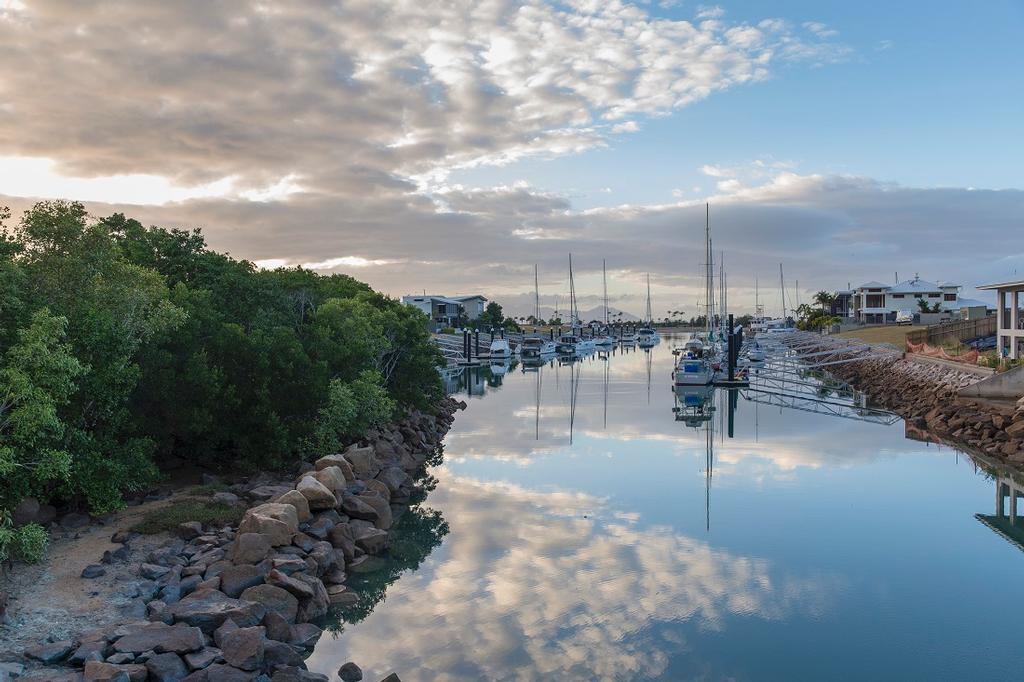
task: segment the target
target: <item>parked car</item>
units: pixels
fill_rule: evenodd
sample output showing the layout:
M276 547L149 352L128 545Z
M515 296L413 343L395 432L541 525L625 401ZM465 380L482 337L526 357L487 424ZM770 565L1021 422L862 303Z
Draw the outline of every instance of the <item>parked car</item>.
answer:
M909 325L913 324L914 320L914 314L908 311L901 311L897 313L896 320L896 325Z

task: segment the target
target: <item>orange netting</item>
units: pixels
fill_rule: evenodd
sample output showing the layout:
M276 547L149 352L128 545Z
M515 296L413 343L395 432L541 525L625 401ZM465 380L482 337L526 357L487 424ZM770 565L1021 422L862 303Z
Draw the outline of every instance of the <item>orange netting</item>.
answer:
M932 346L927 343L914 344L907 340L906 344L908 352L941 359L968 364L977 364L979 356L977 349L973 349L965 353L958 355L951 355L942 348Z

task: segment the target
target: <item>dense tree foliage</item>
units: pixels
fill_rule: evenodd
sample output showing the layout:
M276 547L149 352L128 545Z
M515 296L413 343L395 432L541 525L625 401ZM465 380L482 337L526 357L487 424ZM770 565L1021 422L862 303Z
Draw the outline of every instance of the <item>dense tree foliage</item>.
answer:
M8 212L0 209L0 498L0 520L25 494L58 501L82 500L96 513L120 507L124 495L154 482L162 458L173 457L224 467L273 467L339 447L406 406L425 407L440 394L437 352L430 342L424 315L344 275L322 276L304 269L263 270L208 249L200 232L147 227L120 214L93 221L79 202L39 202L14 225Z

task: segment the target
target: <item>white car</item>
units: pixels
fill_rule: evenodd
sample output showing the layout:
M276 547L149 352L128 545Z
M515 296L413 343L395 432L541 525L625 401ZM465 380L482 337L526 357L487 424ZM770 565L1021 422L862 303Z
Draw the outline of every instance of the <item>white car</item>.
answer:
M914 320L914 314L908 311L900 311L896 317L896 325L909 325L913 324Z

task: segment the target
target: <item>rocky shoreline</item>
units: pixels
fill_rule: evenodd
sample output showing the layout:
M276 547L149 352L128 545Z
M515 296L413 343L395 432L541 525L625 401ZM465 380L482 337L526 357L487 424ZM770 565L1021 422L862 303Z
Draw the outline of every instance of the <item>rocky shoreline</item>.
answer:
M1024 397L1015 402L984 400L961 397L957 391L981 380L977 375L948 366L920 363L893 352L891 357L869 359L832 366L831 373L869 396L874 403L902 416L911 426L931 433L950 445L979 452L997 460L1019 468L1024 462Z
M136 619L27 647L21 660L0 662L0 682L10 679L62 682L323 682L330 678L307 670L304 662L323 632L315 623L326 616L331 605L353 605L358 597L345 586L349 576L373 557L387 552L391 525L421 488L426 463L451 426L456 411L467 406L448 397L437 405L435 414L412 412L401 422L369 434L365 440L338 453L301 466L293 480L275 482L265 477L214 495L223 502L250 505L237 527L205 527L196 521L180 524L176 537L149 551L132 572L137 575ZM126 556L134 534L119 529L111 539L123 547L122 557L108 556L86 570L102 576L103 566ZM339 677L346 682L362 679L360 668L349 661L339 669ZM398 682L397 673L385 679Z

